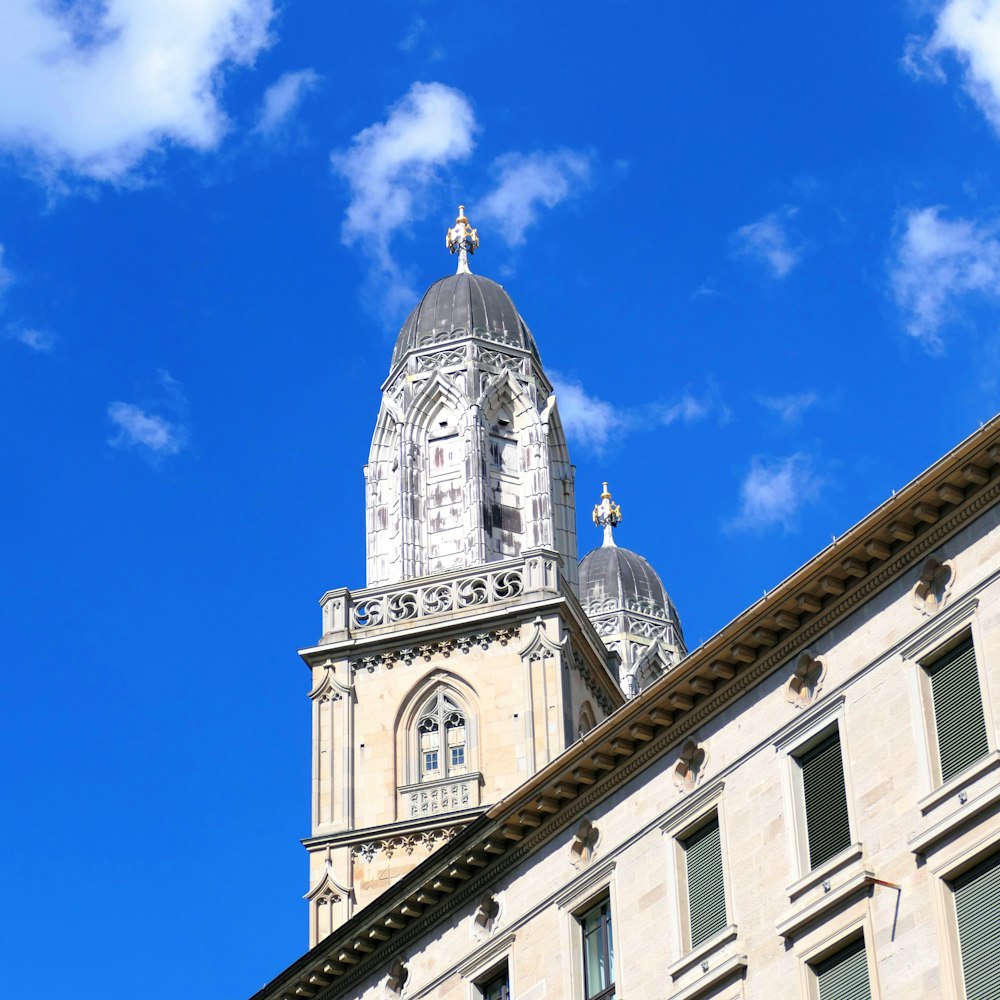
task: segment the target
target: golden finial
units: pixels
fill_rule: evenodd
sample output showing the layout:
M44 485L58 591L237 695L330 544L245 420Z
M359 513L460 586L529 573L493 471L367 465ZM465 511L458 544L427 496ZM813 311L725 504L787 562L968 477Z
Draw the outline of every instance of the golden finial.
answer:
M622 520L621 510L618 504L613 502L607 482L604 482L600 502L593 508L593 520L596 526L604 528L604 546L614 547L613 530Z
M470 273L468 265L468 255L474 254L479 245L479 240L477 230L469 225L469 221L465 214L464 205L460 205L455 225L446 232L446 246L452 254L459 254L457 273Z

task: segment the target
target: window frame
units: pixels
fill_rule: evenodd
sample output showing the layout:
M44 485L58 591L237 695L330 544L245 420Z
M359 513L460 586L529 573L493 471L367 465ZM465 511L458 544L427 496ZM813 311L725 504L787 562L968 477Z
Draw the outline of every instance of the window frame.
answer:
M617 994L617 981L614 951L614 922L610 894L606 894L597 898L583 911L576 914L580 939L582 982L582 1000L614 1000ZM592 993L589 988L589 968L588 964L589 946L589 936L586 922L594 912L601 910L595 932L598 936L599 951L610 969L610 984Z
M585 1000L583 936L580 918L604 900L608 900L613 945L615 928L621 928L615 879L616 859L611 858L588 867L555 895L554 902L563 913L564 939L565 944L561 954L565 957L562 995L577 1000ZM614 971L614 993L616 997L626 995L625 974L620 962L616 960Z
M803 955L802 968L805 981L805 995L811 1000L820 1000L819 967L855 943L860 940L865 954L869 988L870 1000L879 1000L879 992L877 976L877 966L871 943L871 928L867 920L863 920L846 929L839 929L836 934L811 950L808 954Z
M978 591L948 605L913 633L900 651L902 659L912 663L911 700L919 762L920 778L925 794L919 804L920 811L925 814L976 777L998 751L997 737L989 686L989 675L986 651L978 615L979 597ZM987 737L988 751L986 756L968 765L946 781L942 781L937 742L936 721L929 669L967 638L971 638L975 652L979 690Z
M852 781L845 695L840 696L827 702L819 702L794 726L787 730L775 743L776 751L785 758L782 776L789 820L786 825L792 882L787 891L792 899L860 857L862 852ZM805 797L800 758L835 732L839 735L843 776L848 818L849 842L843 849L815 866L811 865Z
M505 970L507 978L509 998L513 996L513 985L515 978L514 944L516 936L514 930L505 933L501 931L497 936L484 942L471 957L459 966L458 971L466 986L465 992L466 1000L484 1000L483 988L494 980Z
M935 857L933 850L927 858L927 863L934 885L933 898L937 919L939 949L938 964L940 971L943 1000L966 1000L959 934L953 884L965 874L993 856L1000 855L1000 836L990 824L981 818L959 837L958 843L940 857Z
M669 976L676 981L698 962L721 950L739 936L733 898L724 796L725 781L717 781L697 791L684 809L660 827L668 842L668 870L672 876L673 890L673 903L672 910L674 951L667 957L675 959L668 967ZM722 869L726 908L726 925L697 945L691 944L689 898L687 886L686 853L682 842L702 828L714 815L719 822Z

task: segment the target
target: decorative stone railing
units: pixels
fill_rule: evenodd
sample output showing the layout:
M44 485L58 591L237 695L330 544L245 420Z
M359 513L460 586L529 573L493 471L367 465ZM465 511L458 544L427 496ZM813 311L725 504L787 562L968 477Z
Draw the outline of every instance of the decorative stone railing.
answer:
M467 616L528 598L558 592L560 558L554 551L538 549L526 553L521 557L445 574L352 592L345 589L330 591L321 598L323 613L323 635L320 644L392 630L399 625Z
M399 788L400 800L399 819L409 819L477 807L480 803L481 776L476 772L458 777L405 786Z

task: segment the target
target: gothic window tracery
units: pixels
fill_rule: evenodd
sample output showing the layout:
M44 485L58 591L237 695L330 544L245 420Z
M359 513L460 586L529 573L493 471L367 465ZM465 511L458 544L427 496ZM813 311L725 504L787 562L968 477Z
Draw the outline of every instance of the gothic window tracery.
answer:
M419 746L419 781L432 781L467 774L469 770L468 753L468 728L466 715L455 699L446 691L438 690L423 706L418 716L417 727Z

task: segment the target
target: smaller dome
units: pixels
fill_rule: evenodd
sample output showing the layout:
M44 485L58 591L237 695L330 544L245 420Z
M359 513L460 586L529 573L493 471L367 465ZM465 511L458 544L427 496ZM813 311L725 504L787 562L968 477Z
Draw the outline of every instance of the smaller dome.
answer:
M581 602L589 617L604 611L630 610L672 622L680 634L680 623L676 610L657 573L645 558L636 553L612 544L594 549L581 560L579 568L579 587Z
M537 359L539 355L533 336L504 287L487 278L464 271L445 277L432 284L404 323L398 335L391 362L392 369L402 361L411 349L442 343L471 334L527 350Z

